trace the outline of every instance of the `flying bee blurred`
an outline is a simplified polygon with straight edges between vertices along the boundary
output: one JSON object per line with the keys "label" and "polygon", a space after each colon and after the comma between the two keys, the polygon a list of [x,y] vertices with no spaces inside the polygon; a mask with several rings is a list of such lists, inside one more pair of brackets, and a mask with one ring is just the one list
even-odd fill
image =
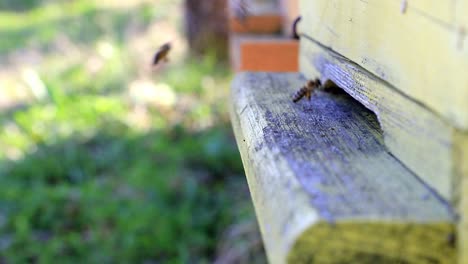
{"label": "flying bee blurred", "polygon": [[169,42],[161,46],[156,53],[153,60],[153,65],[157,65],[160,61],[168,62],[168,54],[171,49],[171,43]]}
{"label": "flying bee blurred", "polygon": [[302,99],[304,97],[305,97],[309,100],[311,99],[311,95],[313,90],[321,86],[321,83],[319,79],[317,77],[316,79],[307,81],[307,83],[296,92],[293,97],[293,102],[295,103]]}

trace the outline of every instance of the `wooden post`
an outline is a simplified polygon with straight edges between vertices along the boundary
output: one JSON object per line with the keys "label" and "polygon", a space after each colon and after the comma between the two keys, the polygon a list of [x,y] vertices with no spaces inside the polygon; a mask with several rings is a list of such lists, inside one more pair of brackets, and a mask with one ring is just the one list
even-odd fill
{"label": "wooden post", "polygon": [[227,0],[185,0],[185,27],[190,50],[195,55],[205,54],[208,52],[212,52],[216,54],[219,59],[227,59],[228,45],[228,25]]}

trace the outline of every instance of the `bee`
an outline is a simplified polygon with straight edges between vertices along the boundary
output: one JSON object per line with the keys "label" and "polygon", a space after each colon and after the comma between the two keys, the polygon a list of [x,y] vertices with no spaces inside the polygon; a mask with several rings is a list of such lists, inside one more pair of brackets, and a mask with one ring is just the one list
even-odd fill
{"label": "bee", "polygon": [[307,81],[307,83],[296,92],[293,97],[293,102],[295,103],[302,99],[304,96],[309,100],[310,100],[312,92],[315,88],[317,88],[321,86],[321,83],[319,79],[317,77],[316,79]]}
{"label": "bee", "polygon": [[168,54],[171,49],[171,45],[170,42],[168,42],[161,46],[156,53],[153,60],[153,65],[157,65],[160,61],[168,62]]}

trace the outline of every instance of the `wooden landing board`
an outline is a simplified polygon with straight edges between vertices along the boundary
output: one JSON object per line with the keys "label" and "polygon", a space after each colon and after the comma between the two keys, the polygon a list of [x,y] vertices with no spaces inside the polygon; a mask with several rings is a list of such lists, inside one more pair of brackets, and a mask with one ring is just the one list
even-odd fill
{"label": "wooden landing board", "polygon": [[374,76],[358,65],[344,57],[304,37],[300,44],[300,70],[309,78],[321,77],[322,81],[331,80],[365,106],[376,114],[383,129],[385,144],[395,156],[448,200],[455,200],[454,186],[457,180],[453,158],[454,135],[455,131],[448,122],[444,122],[439,116],[406,96],[393,87]]}
{"label": "wooden landing board", "polygon": [[[468,48],[468,0],[450,1],[420,0],[302,0],[300,8],[302,16],[301,29],[303,33],[344,56],[391,84],[405,94],[427,106],[439,114],[454,126],[463,130],[468,131]],[[403,10],[404,2],[407,7]]]}
{"label": "wooden landing board", "polygon": [[324,263],[359,263],[363,260],[377,260],[381,263],[390,263],[395,260],[408,263],[452,263],[455,257],[455,250],[447,239],[453,231],[453,213],[447,204],[394,157],[389,152],[384,145],[381,130],[374,114],[348,95],[317,91],[310,101],[305,100],[295,104],[290,100],[295,91],[304,84],[305,78],[296,73],[241,73],[233,80],[231,98],[231,119],[242,158],[268,257],[271,263],[297,262]]}

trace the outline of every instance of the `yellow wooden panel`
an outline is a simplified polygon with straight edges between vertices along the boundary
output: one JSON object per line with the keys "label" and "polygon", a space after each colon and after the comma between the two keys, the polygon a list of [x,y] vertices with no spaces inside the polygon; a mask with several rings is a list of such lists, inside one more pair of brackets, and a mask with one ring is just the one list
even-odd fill
{"label": "yellow wooden panel", "polygon": [[440,23],[444,24],[448,26],[453,26],[455,18],[455,14],[456,2],[452,0],[392,0],[399,4],[401,13],[404,13],[404,8],[406,5],[406,11],[419,13],[420,15],[432,20],[436,23]]}
{"label": "yellow wooden panel", "polygon": [[[466,31],[468,28],[468,1],[466,0],[457,0],[455,3],[455,22],[457,27],[464,27]],[[468,45],[468,43],[464,43],[467,45]]]}
{"label": "yellow wooden panel", "polygon": [[424,10],[433,13],[438,6],[430,7],[434,1],[416,1],[418,8],[411,8],[413,1],[408,0],[408,8],[405,13],[401,13],[401,1],[389,0],[301,0],[301,11],[303,18],[301,29],[304,34],[350,59],[394,86],[405,94],[427,106],[451,122],[455,127],[468,130],[468,43],[464,46],[460,46],[459,32],[454,25],[439,22],[445,19],[449,20],[451,10],[442,7],[440,16],[438,20],[417,10]]}
{"label": "yellow wooden panel", "polygon": [[455,24],[457,32],[457,46],[460,48],[464,49],[468,49],[468,0],[466,0],[460,1],[460,0],[456,2],[456,19]]}

